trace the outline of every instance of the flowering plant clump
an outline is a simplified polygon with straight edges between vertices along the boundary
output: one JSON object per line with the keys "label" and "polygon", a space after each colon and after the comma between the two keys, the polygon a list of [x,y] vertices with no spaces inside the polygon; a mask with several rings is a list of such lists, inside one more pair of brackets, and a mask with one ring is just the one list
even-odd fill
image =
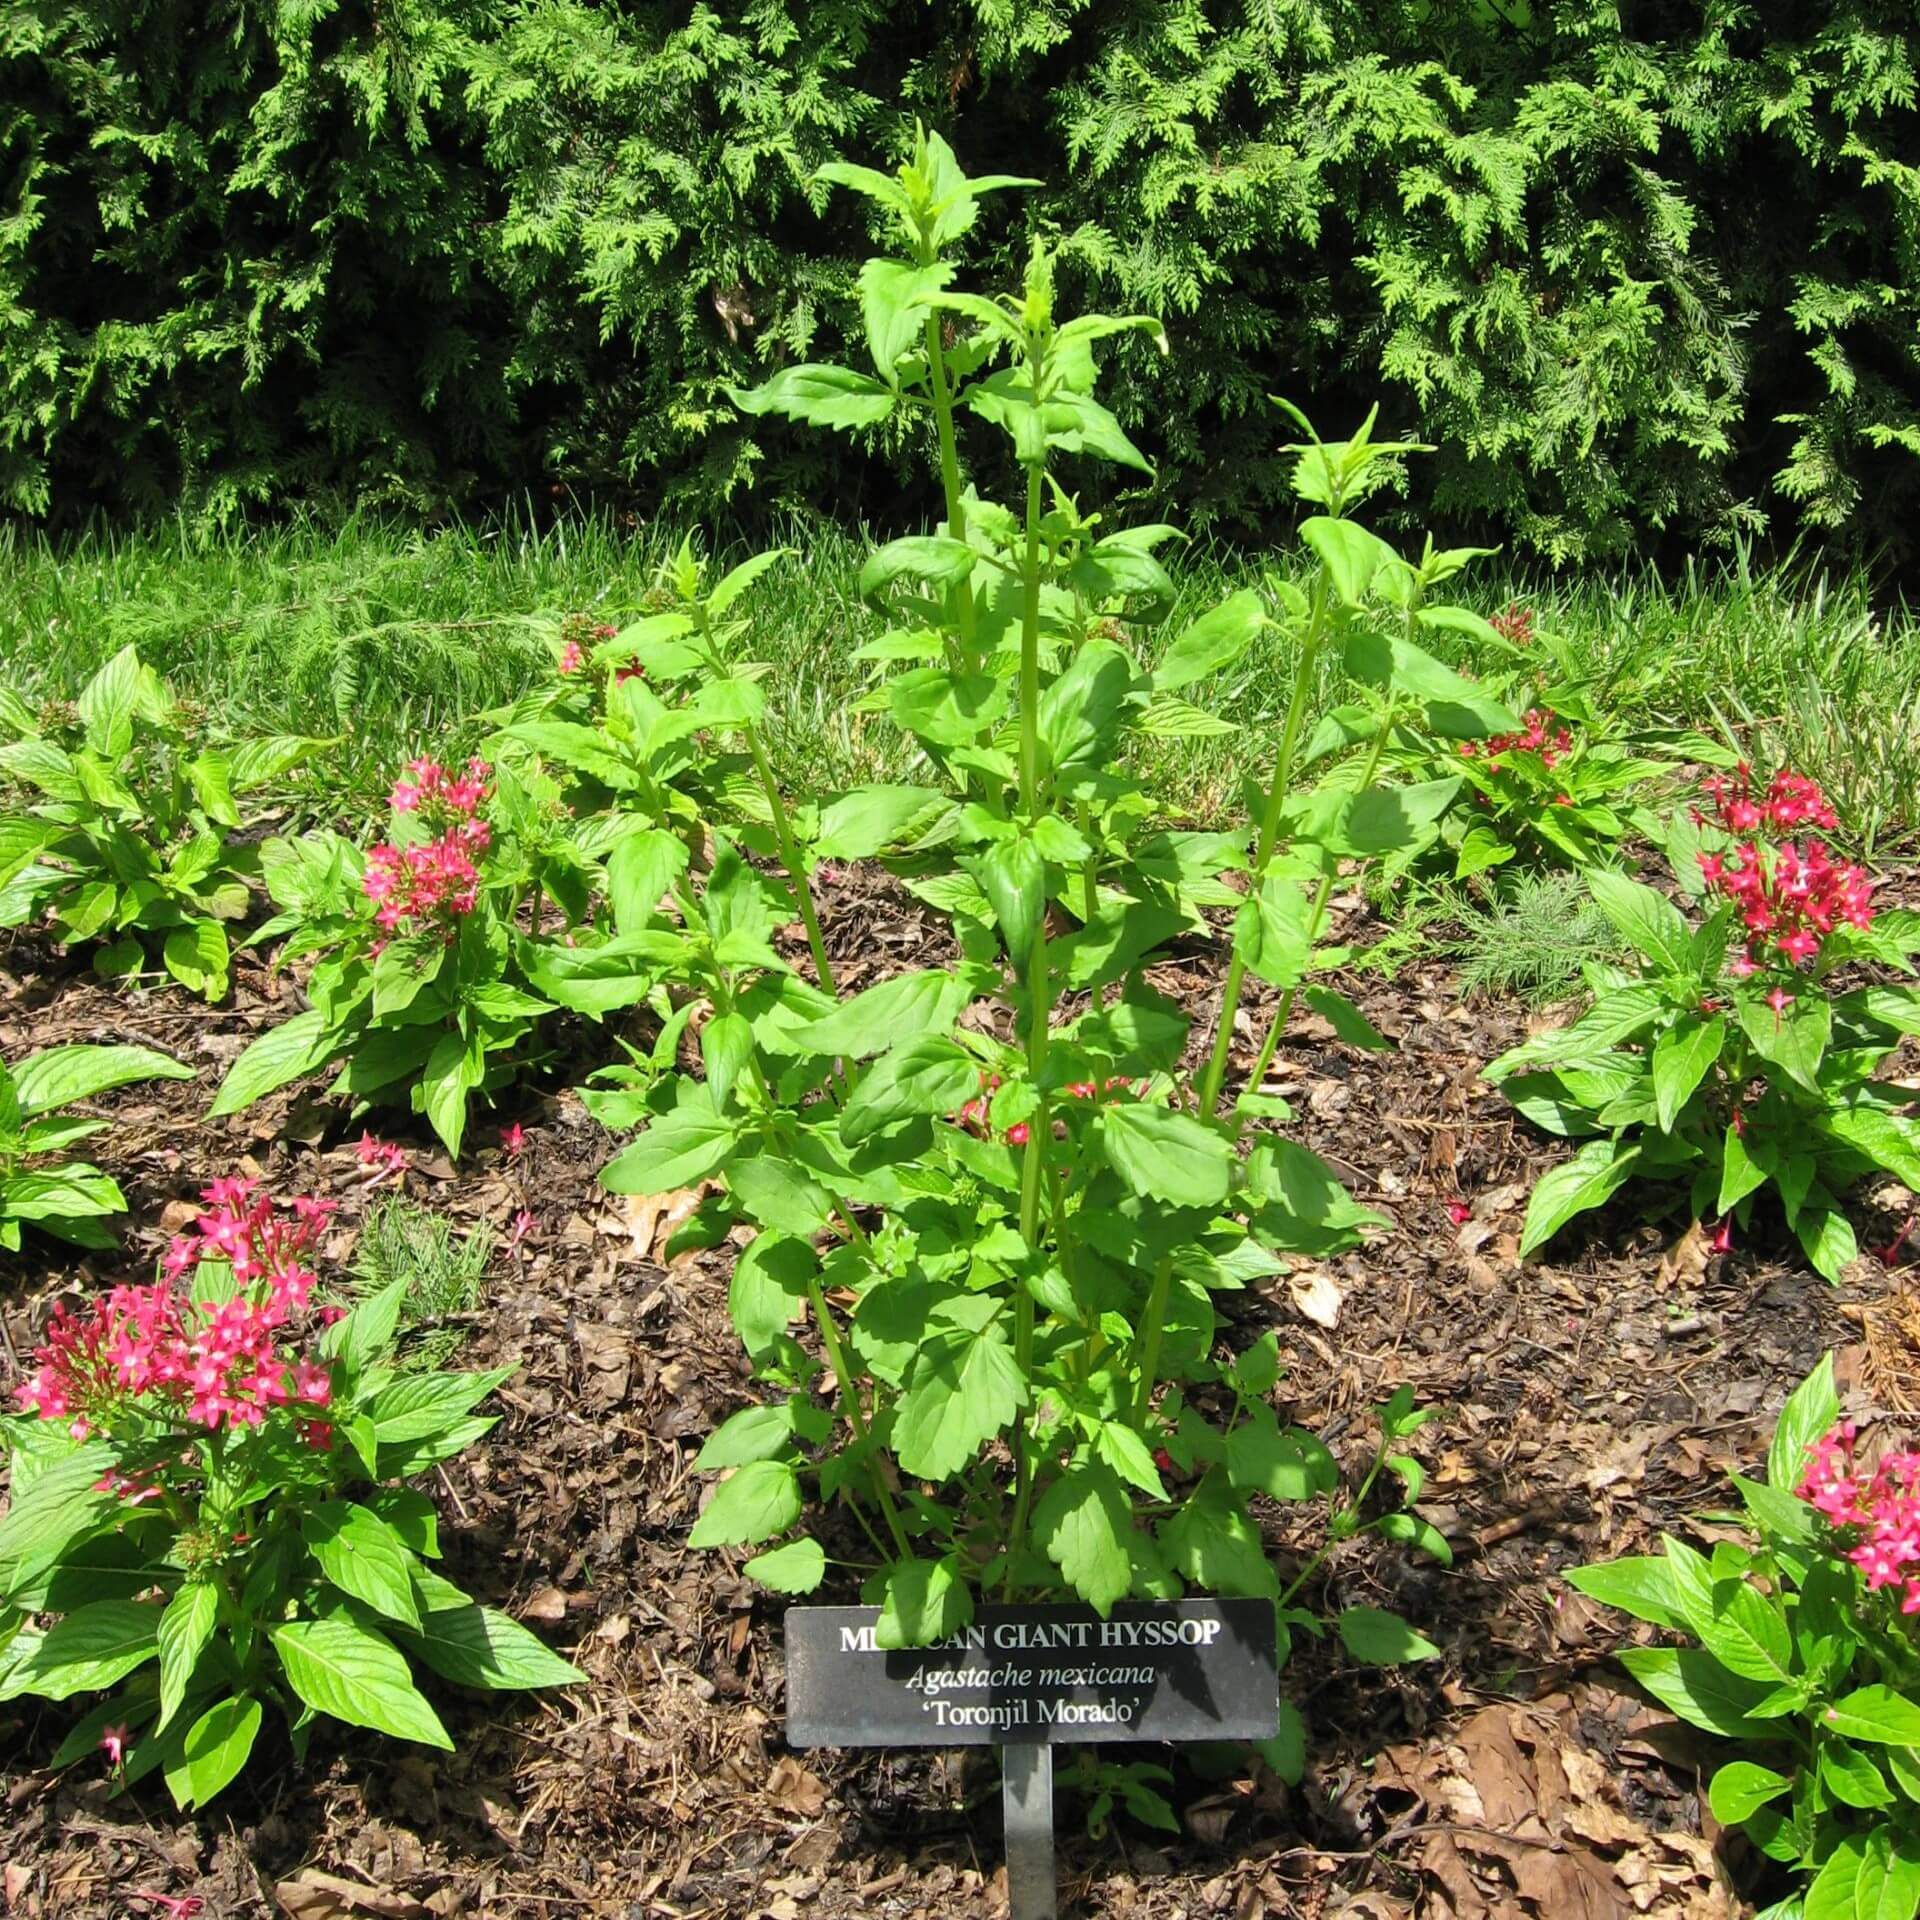
{"label": "flowering plant clump", "polygon": [[259,865],[257,850],[242,837],[239,800],[281,778],[310,756],[317,742],[298,736],[263,737],[234,748],[207,743],[198,717],[129,646],[106,663],[81,692],[71,717],[36,715],[18,696],[0,687],[0,784],[16,783],[34,796],[19,808],[0,807],[0,927],[47,920],[63,943],[95,943],[94,969],[107,978],[134,974],[148,965],[151,941],[166,972],[211,1003],[226,996],[232,964],[228,927],[247,914]]}
{"label": "flowering plant clump", "polygon": [[334,1062],[340,1066],[332,1090],[363,1104],[406,1096],[455,1155],[464,1138],[471,1096],[504,1082],[538,1018],[556,1005],[533,984],[548,943],[541,924],[549,902],[559,906],[561,941],[588,914],[595,861],[582,847],[554,784],[471,759],[456,769],[424,756],[410,762],[392,785],[389,834],[363,853],[339,834],[268,842],[262,855],[269,889],[282,911],[255,938],[289,934],[278,963],[315,958],[304,984],[310,1008],[260,1036],[234,1061],[215,1099],[213,1114],[235,1113],[280,1085]]}
{"label": "flowering plant clump", "polygon": [[1667,1535],[1662,1553],[1579,1568],[1567,1577],[1579,1591],[1696,1644],[1629,1647],[1618,1657],[1641,1685],[1679,1717],[1737,1746],[1711,1776],[1711,1810],[1803,1883],[1761,1917],[1920,1913],[1920,1650],[1914,1616],[1920,1613],[1920,1454],[1888,1450],[1870,1468],[1859,1457],[1861,1435],[1840,1413],[1830,1358],[1787,1398],[1772,1438],[1764,1481],[1734,1475],[1752,1544],[1716,1525],[1710,1552]]}
{"label": "flowering plant clump", "polygon": [[459,1452],[494,1424],[472,1410],[509,1373],[399,1373],[391,1356],[407,1278],[345,1310],[322,1304],[314,1263],[333,1205],[301,1197],[280,1205],[248,1178],[215,1181],[193,1228],[173,1242],[152,1285],[116,1287],[83,1309],[57,1308],[15,1397],[23,1412],[0,1427],[10,1450],[11,1502],[0,1527],[0,1699],[107,1693],[60,1748],[58,1765],[104,1749],[122,1786],[159,1767],[181,1807],[204,1805],[245,1766],[269,1706],[282,1713],[298,1753],[317,1714],[445,1748],[452,1742],[409,1670],[412,1660],[465,1687],[514,1688],[564,1684],[580,1676],[514,1621],[471,1600],[427,1564],[440,1556],[433,1503],[398,1483]]}
{"label": "flowering plant clump", "polygon": [[1625,732],[1612,720],[1598,690],[1586,684],[1553,635],[1535,630],[1530,610],[1512,609],[1486,623],[1469,617],[1448,623],[1482,643],[1480,650],[1496,660],[1526,652],[1525,660],[1487,674],[1488,692],[1526,707],[1517,723],[1461,739],[1455,716],[1442,707],[1433,726],[1401,725],[1392,760],[1409,774],[1455,773],[1463,782],[1459,801],[1441,821],[1440,841],[1453,860],[1453,878],[1463,879],[1519,861],[1586,866],[1611,863],[1629,830],[1648,827],[1651,817],[1630,796],[1674,771],[1682,755],[1714,752],[1712,745],[1689,736],[1679,741]]}
{"label": "flowering plant clump", "polygon": [[1907,984],[1835,984],[1835,970],[1859,961],[1911,977],[1920,940],[1920,915],[1873,908],[1871,879],[1820,840],[1770,837],[1810,825],[1832,831],[1835,817],[1816,783],[1792,772],[1780,772],[1757,795],[1746,765],[1706,782],[1713,813],[1691,807],[1674,823],[1667,845],[1676,883],[1702,910],[1696,925],[1664,893],[1615,873],[1591,876],[1593,898],[1637,957],[1636,968],[1589,967],[1593,1006],[1571,1025],[1536,1037],[1492,1063],[1485,1072],[1530,1120],[1586,1145],[1534,1189],[1521,1247],[1533,1251],[1576,1214],[1599,1205],[1633,1178],[1685,1184],[1695,1218],[1720,1222],[1713,1243],[1724,1251],[1763,1193],[1772,1193],[1815,1270],[1835,1279],[1858,1250],[1840,1201],[1854,1181],[1876,1169],[1920,1190],[1920,1133],[1905,1090],[1872,1077],[1906,1033],[1920,1031],[1920,991]]}

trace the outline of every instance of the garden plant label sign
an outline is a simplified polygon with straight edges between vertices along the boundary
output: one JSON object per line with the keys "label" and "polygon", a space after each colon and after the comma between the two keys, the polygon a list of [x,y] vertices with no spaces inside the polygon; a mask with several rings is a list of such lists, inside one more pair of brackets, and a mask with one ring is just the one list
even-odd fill
{"label": "garden plant label sign", "polygon": [[795,1608],[786,1615],[788,1738],[794,1746],[1030,1744],[1266,1738],[1277,1731],[1278,1669],[1273,1605],[1257,1598],[1118,1603],[1105,1619],[1087,1605],[986,1607],[958,1634],[931,1647],[891,1650],[875,1644],[879,1609],[866,1607]]}
{"label": "garden plant label sign", "polygon": [[1261,1599],[1188,1599],[1180,1602],[1121,1602],[1104,1618],[1092,1607],[1070,1604],[984,1608],[958,1633],[928,1647],[889,1650],[876,1643],[880,1609],[868,1607],[795,1608],[786,1615],[788,1738],[794,1746],[997,1744],[1001,1749],[1010,1920],[1053,1920],[1057,1912],[1052,1819],[1052,1745],[1061,1743],[1270,1738],[1278,1729],[1278,1662],[1274,1605]]}

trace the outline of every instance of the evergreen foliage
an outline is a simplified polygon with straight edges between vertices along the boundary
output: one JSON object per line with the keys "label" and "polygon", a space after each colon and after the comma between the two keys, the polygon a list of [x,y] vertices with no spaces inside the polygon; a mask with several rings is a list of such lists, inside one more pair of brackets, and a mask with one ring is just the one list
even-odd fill
{"label": "evergreen foliage", "polygon": [[920,116],[946,130],[970,168],[1040,177],[1046,189],[993,207],[970,238],[971,267],[1010,285],[1036,227],[1056,236],[1069,294],[1160,315],[1185,350],[1166,362],[1141,340],[1120,347],[1108,391],[1188,518],[1250,528],[1287,517],[1266,394],[1309,396],[1326,419],[1384,388],[1390,423],[1439,444],[1413,506],[1559,561],[1605,555],[1664,533],[1700,540],[1761,526],[1870,545],[1904,539],[1920,489],[1920,171],[1915,0],[1538,0],[962,0],[937,10],[911,0],[17,0],[0,14],[0,506],[31,515],[179,508],[217,519],[296,499],[483,507],[521,490],[694,507],[807,498],[884,516],[932,504],[900,488],[904,450],[877,431],[857,461],[734,408],[726,392],[796,361],[854,358],[864,217],[813,177],[830,153],[891,165]]}

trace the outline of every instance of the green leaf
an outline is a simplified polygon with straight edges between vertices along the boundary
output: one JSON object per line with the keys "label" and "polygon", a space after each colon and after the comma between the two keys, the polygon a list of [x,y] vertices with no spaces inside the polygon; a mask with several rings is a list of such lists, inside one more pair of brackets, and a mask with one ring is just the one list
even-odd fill
{"label": "green leaf", "polygon": [[1715,1773],[1710,1786],[1709,1802],[1715,1818],[1725,1826],[1742,1824],[1753,1812],[1791,1789],[1792,1778],[1752,1762],[1734,1761],[1721,1766]]}
{"label": "green leaf", "polygon": [[1066,669],[1042,694],[1039,711],[1039,731],[1056,771],[1105,762],[1111,755],[1119,713],[1132,684],[1134,669],[1130,657],[1113,643],[1095,640],[1081,646]]}
{"label": "green leaf", "polygon": [[411,1576],[414,1559],[390,1527],[369,1509],[347,1500],[328,1500],[317,1505],[301,1519],[301,1537],[329,1581],[382,1614],[415,1629],[420,1625]]}
{"label": "green leaf", "polygon": [[1133,1530],[1131,1504],[1120,1479],[1103,1460],[1083,1456],[1067,1467],[1040,1498],[1033,1513],[1033,1535],[1073,1589],[1104,1618],[1132,1585],[1132,1559],[1128,1543]]}
{"label": "green leaf", "polygon": [[761,1363],[776,1349],[806,1293],[807,1284],[819,1268],[818,1258],[805,1240],[784,1232],[771,1231],[758,1234],[736,1261],[728,1292],[729,1313],[736,1331],[751,1358]]}
{"label": "green leaf", "polygon": [[1668,1562],[1661,1556],[1629,1556],[1622,1559],[1570,1569],[1562,1577],[1579,1592],[1605,1605],[1612,1606],[1657,1625],[1671,1627],[1681,1624],[1683,1611]]}
{"label": "green leaf", "polygon": [[127,1084],[151,1079],[192,1080],[195,1070],[145,1046],[72,1044],[47,1049],[29,1056],[12,1070],[22,1116],[28,1118]]}
{"label": "green leaf", "polygon": [[1802,1088],[1824,1101],[1826,1097],[1819,1081],[1819,1068],[1831,1038],[1832,1008],[1823,992],[1805,991],[1778,1013],[1760,1000],[1742,1001],[1738,1009],[1741,1025],[1754,1049],[1769,1064],[1778,1067]]}
{"label": "green leaf", "polygon": [[813,1538],[801,1538],[750,1559],[743,1570],[747,1576],[773,1591],[785,1594],[803,1594],[815,1591],[824,1576],[826,1562],[823,1548]]}
{"label": "green leaf", "polygon": [[1150,680],[1156,692],[1170,692],[1206,678],[1236,663],[1267,623],[1267,618],[1258,593],[1243,589],[1200,617],[1175,639],[1154,667]]}
{"label": "green leaf", "polygon": [[20,1453],[15,1453],[9,1508],[0,1521],[0,1600],[30,1611],[43,1606],[47,1587],[66,1550],[99,1531],[122,1508],[118,1496],[98,1489],[98,1483],[119,1464],[112,1446],[95,1439],[52,1461],[23,1485]]}
{"label": "green leaf", "polygon": [[1383,562],[1398,559],[1383,541],[1355,522],[1316,515],[1302,522],[1298,535],[1321,562],[1338,598],[1349,608],[1363,605],[1370,585]]}
{"label": "green leaf", "polygon": [[192,1723],[181,1742],[178,1756],[167,1764],[165,1778],[176,1805],[184,1812],[204,1807],[238,1776],[252,1752],[262,1719],[261,1702],[248,1695],[236,1695],[209,1708]]}
{"label": "green leaf", "polygon": [[688,846],[675,834],[655,829],[625,836],[609,853],[606,863],[608,895],[618,933],[624,937],[637,936],[657,924],[661,900],[689,864]]}
{"label": "green leaf", "polygon": [[456,1684],[489,1691],[522,1690],[584,1683],[586,1676],[547,1646],[524,1626],[495,1609],[467,1601],[455,1606],[423,1608],[419,1630],[402,1634],[403,1643],[431,1670]]}
{"label": "green leaf", "polygon": [[311,1708],[348,1723],[449,1751],[454,1745],[431,1706],[414,1686],[404,1657],[387,1637],[342,1612],[323,1619],[300,1620],[269,1628],[270,1637],[292,1691]]}
{"label": "green leaf", "polygon": [[1230,1182],[1234,1156],[1225,1138],[1196,1117],[1140,1101],[1124,1101],[1102,1108],[1091,1130],[1106,1161],[1133,1192],[1174,1206],[1211,1207],[1225,1203]]}
{"label": "green leaf", "polygon": [[818,858],[866,859],[912,840],[950,809],[952,801],[930,789],[896,785],[875,785],[855,789],[830,803],[823,811],[813,849]]}
{"label": "green leaf", "polygon": [[1371,1607],[1359,1606],[1342,1609],[1335,1623],[1345,1649],[1353,1658],[1369,1665],[1395,1665],[1438,1658],[1440,1650],[1396,1614]]}
{"label": "green leaf", "polygon": [[695,1461],[696,1470],[717,1471],[776,1457],[789,1451],[794,1439],[794,1409],[792,1404],[747,1406],[731,1416],[707,1439]]}
{"label": "green leaf", "polygon": [[1833,1356],[1829,1352],[1788,1396],[1776,1422],[1768,1452],[1767,1477],[1770,1486],[1790,1493],[1804,1478],[1813,1444],[1833,1427],[1839,1418],[1840,1402],[1834,1375]]}
{"label": "green leaf", "polygon": [[817,364],[804,364],[783,369],[757,389],[728,388],[728,396],[741,411],[753,415],[772,414],[810,425],[847,429],[873,426],[890,415],[897,401],[893,389],[874,377],[836,366]]}
{"label": "green leaf", "polygon": [[881,1055],[860,1079],[839,1118],[839,1136],[850,1148],[900,1121],[919,1116],[952,1114],[980,1090],[980,1071],[975,1059],[954,1041],[932,1034],[921,1034]]}
{"label": "green leaf", "polygon": [[1815,1271],[1831,1283],[1837,1284],[1847,1268],[1858,1256],[1858,1240],[1845,1216],[1833,1209],[1803,1206],[1794,1221],[1795,1234]]}
{"label": "green leaf", "polygon": [[1761,1739],[1768,1737],[1767,1723],[1749,1717],[1749,1710],[1764,1698],[1766,1689],[1729,1673],[1712,1655],[1691,1649],[1627,1648],[1615,1656],[1640,1685],[1682,1719],[1728,1738]]}
{"label": "green leaf", "polygon": [[1346,646],[1346,666],[1357,679],[1410,694],[1422,704],[1430,728],[1444,738],[1472,739],[1517,728],[1520,720],[1506,705],[1405,638],[1358,625],[1350,632]]}
{"label": "green leaf", "polygon": [[875,1629],[876,1644],[884,1648],[923,1646],[951,1637],[973,1618],[973,1598],[953,1555],[938,1560],[908,1559],[889,1563],[871,1585],[878,1591],[881,1613]]}
{"label": "green leaf", "polygon": [[1291,1786],[1298,1786],[1305,1777],[1307,1753],[1306,1729],[1297,1709],[1288,1700],[1278,1702],[1277,1732],[1269,1738],[1254,1743],[1255,1751],[1280,1780]]}
{"label": "green leaf", "polygon": [[1828,1729],[1847,1738],[1873,1744],[1907,1747],[1920,1746],[1920,1705],[1885,1684],[1873,1684],[1858,1689],[1831,1703],[1820,1718]]}
{"label": "green leaf", "polygon": [[967,543],[938,535],[899,538],[878,548],[863,565],[858,587],[863,598],[879,598],[894,584],[903,579],[924,585],[943,595],[970,578],[976,557]]}
{"label": "green leaf", "polygon": [[795,1043],[804,1051],[819,1056],[863,1059],[892,1047],[905,1038],[930,1031],[945,1032],[965,1002],[967,990],[951,972],[935,969],[897,975],[861,992],[799,1031]]}
{"label": "green leaf", "polygon": [[613,1193],[652,1195],[688,1187],[722,1169],[739,1140],[739,1121],[716,1112],[710,1105],[692,1101],[658,1118],[601,1170],[600,1184]]}
{"label": "green leaf", "polygon": [[1026,969],[1043,919],[1046,902],[1046,863],[1031,835],[1025,834],[995,843],[986,852],[965,863],[979,883],[992,908],[1008,952],[1019,971]]}
{"label": "green leaf", "polygon": [[994,1332],[955,1327],[935,1330],[920,1347],[907,1387],[896,1407],[893,1444],[903,1469],[917,1477],[943,1481],[972,1463],[984,1442],[1008,1426],[1028,1400],[1028,1387],[1010,1347]]}
{"label": "green leaf", "polygon": [[1310,794],[1298,812],[1300,834],[1332,854],[1359,859],[1412,853],[1429,844],[1438,832],[1438,822],[1464,784],[1458,777],[1438,780],[1392,787],[1373,786],[1358,793],[1323,787]]}
{"label": "green leaf", "polygon": [[211,1003],[223,998],[228,988],[231,955],[227,934],[219,922],[208,917],[167,933],[161,956],[168,971],[190,991]]}
{"label": "green leaf", "polygon": [[201,1655],[214,1632],[218,1613],[218,1591],[209,1579],[190,1580],[180,1587],[162,1613],[156,1633],[160,1662],[160,1729],[167,1725],[181,1706]]}
{"label": "green leaf", "polygon": [[260,1035],[235,1059],[222,1082],[207,1117],[218,1118],[237,1113],[270,1092],[323,1066],[333,1054],[336,1040],[321,1009],[317,1007],[301,1013]]}
{"label": "green leaf", "polygon": [[138,701],[142,669],[135,646],[129,643],[103,665],[82,690],[76,703],[90,751],[111,763],[125,759],[132,744],[132,722]]}
{"label": "green leaf", "polygon": [[1622,940],[1655,965],[1682,977],[1691,973],[1691,937],[1685,918],[1669,900],[1652,888],[1616,872],[1600,871],[1588,875],[1591,897]]}
{"label": "green leaf", "polygon": [[1352,1001],[1335,990],[1314,984],[1307,984],[1300,989],[1301,998],[1334,1028],[1336,1037],[1348,1045],[1370,1050],[1389,1050],[1394,1044],[1380,1033]]}
{"label": "green leaf", "polygon": [[1612,1139],[1598,1139],[1588,1142],[1568,1161],[1544,1174],[1531,1195],[1523,1229],[1520,1254],[1523,1259],[1550,1240],[1557,1231],[1579,1213],[1601,1206],[1630,1178],[1641,1151]]}
{"label": "green leaf", "polygon": [[1651,1064],[1659,1124],[1662,1131],[1672,1132],[1679,1114],[1721,1054],[1729,1027],[1725,1018],[1717,1014],[1708,1020],[1687,1016],[1661,1035],[1653,1050]]}
{"label": "green leaf", "polygon": [[1781,1685],[1790,1679],[1791,1641],[1786,1621],[1776,1607],[1742,1579],[1726,1579],[1713,1584],[1711,1616],[1694,1622],[1705,1647],[1730,1671],[1745,1678]]}
{"label": "green leaf", "polygon": [[1338,1469],[1330,1453],[1318,1437],[1297,1429],[1281,1430],[1273,1410],[1262,1403],[1246,1408],[1229,1433],[1226,1445],[1226,1463],[1233,1485],[1247,1491],[1261,1491],[1281,1501],[1296,1502],[1322,1498],[1338,1485]]}
{"label": "green leaf", "polygon": [[695,1548],[755,1544],[785,1530],[798,1520],[803,1506],[795,1470],[784,1462],[761,1460],[744,1466],[720,1484],[689,1534],[689,1545]]}
{"label": "green leaf", "polygon": [[58,1702],[78,1693],[104,1690],[155,1657],[158,1647],[158,1627],[164,1609],[158,1603],[116,1599],[96,1602],[74,1610],[50,1629],[19,1662],[0,1672],[0,1702],[26,1693]]}

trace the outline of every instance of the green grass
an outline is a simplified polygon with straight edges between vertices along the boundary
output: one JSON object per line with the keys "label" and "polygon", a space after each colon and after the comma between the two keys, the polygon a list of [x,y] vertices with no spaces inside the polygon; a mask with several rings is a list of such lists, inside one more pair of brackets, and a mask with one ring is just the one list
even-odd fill
{"label": "green grass", "polygon": [[[133,639],[150,662],[237,733],[283,729],[342,736],[325,772],[341,813],[351,815],[383,792],[393,765],[428,743],[462,746],[477,714],[550,670],[550,633],[568,611],[616,621],[637,608],[674,536],[591,518],[539,528],[513,524],[420,531],[364,520],[341,528],[299,524],[213,539],[178,529],[50,543],[14,528],[0,534],[0,672],[33,695],[71,695],[96,665]],[[1788,759],[1826,784],[1856,838],[1879,848],[1920,824],[1920,625],[1903,605],[1877,606],[1866,576],[1760,569],[1742,557],[1665,581],[1650,572],[1527,579],[1489,568],[1465,577],[1460,596],[1486,612],[1521,600],[1612,688],[1626,721],[1742,730],[1764,764]],[[753,590],[751,655],[772,667],[771,745],[788,782],[810,792],[906,773],[908,748],[885,718],[854,710],[868,674],[852,654],[881,624],[856,591],[864,542],[829,525],[794,525],[784,539],[801,554]],[[1203,820],[1236,813],[1240,778],[1263,765],[1289,680],[1290,652],[1277,635],[1222,682],[1192,691],[1247,730],[1229,738],[1153,742],[1149,768],[1176,809]],[[1182,602],[1159,632],[1167,636],[1218,595],[1261,576],[1260,556],[1200,547],[1174,561]]]}

